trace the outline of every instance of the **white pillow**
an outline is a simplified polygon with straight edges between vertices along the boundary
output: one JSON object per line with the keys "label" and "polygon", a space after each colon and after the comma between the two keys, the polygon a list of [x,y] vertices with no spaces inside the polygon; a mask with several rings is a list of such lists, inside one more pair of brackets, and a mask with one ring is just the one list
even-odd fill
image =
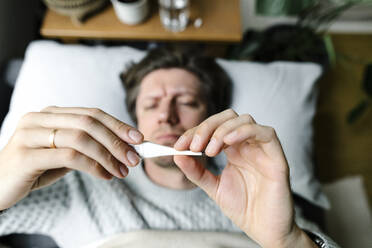
{"label": "white pillow", "polygon": [[[50,41],[35,41],[29,45],[21,71],[16,84],[12,98],[9,112],[5,119],[1,130],[0,141],[0,150],[5,145],[13,133],[19,120],[23,114],[32,111],[39,111],[48,105],[94,107],[99,108],[129,124],[133,124],[126,110],[124,101],[125,93],[119,78],[119,74],[130,61],[137,61],[144,56],[144,52],[128,47],[105,47],[99,46],[91,47],[80,45],[65,45]],[[312,155],[312,122],[315,111],[316,96],[314,85],[321,72],[320,66],[309,63],[298,63],[278,62],[266,64],[247,62],[230,61],[219,59],[218,61],[231,77],[234,83],[232,108],[241,114],[248,113],[252,115],[258,123],[274,127],[281,141],[291,169],[291,184],[293,191],[319,206],[328,207],[328,202],[321,190],[320,185],[313,174]],[[224,158],[219,157],[220,163]]]}

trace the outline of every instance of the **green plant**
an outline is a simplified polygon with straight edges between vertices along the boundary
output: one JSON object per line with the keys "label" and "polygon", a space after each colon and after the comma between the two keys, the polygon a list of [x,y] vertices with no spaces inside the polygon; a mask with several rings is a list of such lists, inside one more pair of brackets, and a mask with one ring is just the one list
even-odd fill
{"label": "green plant", "polygon": [[256,13],[262,15],[278,16],[279,15],[293,15],[298,14],[298,12],[309,6],[314,4],[315,0],[274,0],[276,1],[270,0],[257,0],[256,3]]}
{"label": "green plant", "polygon": [[[341,55],[335,53],[330,35],[327,32],[331,24],[343,13],[347,10],[357,5],[365,3],[372,3],[372,0],[279,0],[275,1],[269,0],[256,0],[257,12],[271,15],[290,14],[297,13],[297,22],[294,24],[285,24],[275,25],[261,32],[250,30],[245,33],[243,40],[240,45],[233,47],[230,51],[228,57],[232,59],[245,60],[251,60],[261,62],[268,62],[280,60],[285,61],[308,62],[313,62],[322,65],[324,71],[338,59]],[[366,92],[367,97],[360,102],[348,115],[347,119],[350,124],[358,119],[372,102],[372,64],[367,66],[362,89]]]}
{"label": "green plant", "polygon": [[[243,41],[240,45],[234,48],[230,53],[230,58],[235,59],[251,60],[263,62],[268,62],[276,60],[303,62],[312,62],[321,64],[325,70],[335,59],[331,38],[326,33],[331,23],[346,10],[363,1],[338,0],[337,4],[332,0],[308,0],[304,1],[296,0],[287,0],[288,4],[297,5],[302,2],[300,11],[297,15],[297,22],[294,24],[285,24],[275,25],[262,32],[251,30],[245,33]],[[282,7],[286,4],[281,5],[276,1],[265,1],[266,7],[271,2],[271,8]],[[260,0],[256,3],[264,4]],[[285,0],[278,2],[286,2]]]}
{"label": "green plant", "polygon": [[[312,6],[303,10],[299,15],[297,25],[303,27],[308,27],[322,35],[325,39],[329,60],[333,64],[336,59],[338,55],[334,53],[333,47],[330,40],[326,40],[331,38],[325,34],[333,20],[334,20],[345,11],[349,9],[354,6],[368,2],[371,3],[372,1],[368,0],[343,0],[339,1],[338,0],[339,4],[333,4],[329,0],[325,1],[319,1]],[[362,83],[362,88],[367,96],[359,102],[347,115],[347,121],[350,125],[362,116],[362,115],[371,104],[372,98],[372,63],[366,64],[366,66]]]}
{"label": "green plant", "polygon": [[323,34],[327,31],[330,25],[337,18],[344,12],[354,6],[363,2],[362,0],[358,1],[352,1],[348,0],[338,1],[338,3],[334,3],[334,1],[326,0],[318,0],[308,7],[303,9],[298,15],[298,20],[296,26],[302,27],[309,28],[316,32]]}
{"label": "green plant", "polygon": [[[276,1],[270,0],[256,0],[256,13],[260,15],[273,16],[277,16],[290,15],[294,16],[299,14],[302,11],[311,11],[314,13],[319,10],[323,11],[330,7],[338,7],[344,4],[351,4],[351,5],[355,4],[371,2],[371,0],[274,0]],[[311,9],[316,6],[320,7],[320,9]]]}
{"label": "green plant", "polygon": [[349,113],[347,117],[347,120],[349,124],[351,124],[355,122],[366,110],[371,104],[372,100],[372,63],[371,63],[366,66],[364,74],[363,82],[362,83],[362,87],[366,94],[366,97],[360,101],[360,103],[355,106]]}

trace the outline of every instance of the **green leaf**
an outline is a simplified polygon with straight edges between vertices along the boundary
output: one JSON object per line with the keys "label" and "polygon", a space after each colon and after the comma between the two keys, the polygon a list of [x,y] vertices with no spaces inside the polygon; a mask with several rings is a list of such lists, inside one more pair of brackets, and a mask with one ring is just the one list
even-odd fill
{"label": "green leaf", "polygon": [[350,124],[354,123],[364,112],[368,106],[368,101],[364,99],[355,107],[350,111],[347,117],[347,122]]}
{"label": "green leaf", "polygon": [[313,5],[316,0],[256,0],[256,13],[263,15],[275,16],[286,15],[290,15],[297,14],[304,9],[312,5]]}
{"label": "green leaf", "polygon": [[369,97],[372,97],[372,63],[370,64],[368,64],[365,69],[364,76],[363,84],[363,88]]}
{"label": "green leaf", "polygon": [[333,44],[331,36],[328,34],[326,34],[323,38],[324,42],[327,52],[329,60],[329,62],[331,66],[335,66],[336,62],[336,53]]}

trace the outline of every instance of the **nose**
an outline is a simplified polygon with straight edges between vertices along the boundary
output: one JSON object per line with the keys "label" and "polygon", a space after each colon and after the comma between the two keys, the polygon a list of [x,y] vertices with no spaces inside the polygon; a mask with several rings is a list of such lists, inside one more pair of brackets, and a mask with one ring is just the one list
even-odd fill
{"label": "nose", "polygon": [[170,102],[166,102],[161,105],[159,109],[159,123],[167,123],[173,125],[177,124],[179,121],[178,111],[177,110],[174,103]]}

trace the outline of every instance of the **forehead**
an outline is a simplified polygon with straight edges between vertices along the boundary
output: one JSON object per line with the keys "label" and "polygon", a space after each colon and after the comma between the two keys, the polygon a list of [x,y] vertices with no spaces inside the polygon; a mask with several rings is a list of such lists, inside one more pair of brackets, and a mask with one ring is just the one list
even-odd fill
{"label": "forehead", "polygon": [[139,97],[145,97],[149,96],[158,97],[165,95],[191,94],[199,94],[201,84],[197,76],[190,72],[184,69],[176,68],[171,68],[169,69],[161,69],[155,70],[146,75],[142,80],[140,88]]}

